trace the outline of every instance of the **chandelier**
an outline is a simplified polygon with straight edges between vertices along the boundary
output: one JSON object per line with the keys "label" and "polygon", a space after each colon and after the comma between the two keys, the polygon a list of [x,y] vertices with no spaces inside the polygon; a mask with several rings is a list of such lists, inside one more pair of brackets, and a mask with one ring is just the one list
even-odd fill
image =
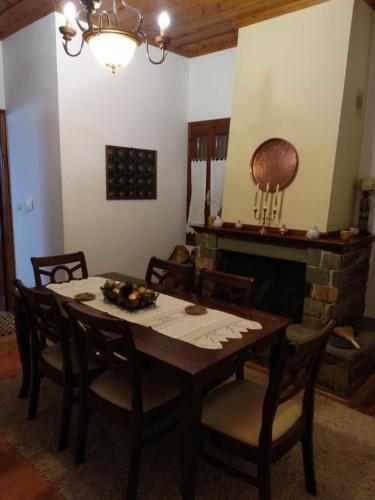
{"label": "chandelier", "polygon": [[[66,24],[58,29],[63,37],[63,46],[66,54],[74,58],[81,54],[85,42],[87,42],[95,58],[102,64],[112,69],[113,74],[119,68],[127,65],[131,60],[136,50],[142,43],[146,43],[146,52],[148,60],[154,64],[162,64],[167,56],[167,48],[171,40],[166,34],[166,30],[170,23],[169,15],[165,12],[160,13],[158,20],[161,34],[153,40],[162,52],[159,60],[152,60],[149,51],[149,42],[147,34],[142,29],[144,18],[138,9],[128,4],[128,0],[112,0],[112,9],[109,11],[102,8],[102,0],[80,0],[82,7],[77,11],[72,1],[65,5],[64,12],[66,19]],[[119,29],[118,24],[118,12],[119,8],[125,8],[136,13],[138,20],[135,29],[130,31]],[[73,25],[74,21],[81,32],[81,45],[76,53],[70,52],[69,42],[78,34]]]}

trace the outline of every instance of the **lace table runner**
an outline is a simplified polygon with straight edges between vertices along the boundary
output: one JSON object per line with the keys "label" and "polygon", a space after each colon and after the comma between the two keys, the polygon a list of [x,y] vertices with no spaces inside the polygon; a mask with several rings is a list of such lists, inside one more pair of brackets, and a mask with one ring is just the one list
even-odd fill
{"label": "lace table runner", "polygon": [[161,293],[156,301],[156,306],[130,312],[104,300],[100,288],[107,279],[99,277],[91,277],[86,279],[57,284],[48,284],[48,288],[61,295],[72,298],[78,293],[87,292],[96,294],[96,298],[87,304],[92,307],[116,317],[149,327],[167,336],[184,341],[199,347],[209,349],[222,349],[222,343],[229,339],[242,338],[241,332],[249,330],[259,330],[263,328],[260,323],[238,317],[218,310],[210,309],[204,315],[190,315],[185,312],[185,307],[193,304]]}

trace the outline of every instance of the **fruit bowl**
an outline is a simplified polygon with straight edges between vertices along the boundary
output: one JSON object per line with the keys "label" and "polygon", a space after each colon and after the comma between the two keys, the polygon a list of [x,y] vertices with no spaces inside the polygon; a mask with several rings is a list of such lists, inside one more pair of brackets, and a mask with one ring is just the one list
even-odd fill
{"label": "fruit bowl", "polygon": [[134,311],[151,306],[155,306],[157,298],[159,294],[153,290],[144,286],[129,282],[121,281],[107,280],[104,285],[100,288],[105,299],[121,307],[130,311]]}

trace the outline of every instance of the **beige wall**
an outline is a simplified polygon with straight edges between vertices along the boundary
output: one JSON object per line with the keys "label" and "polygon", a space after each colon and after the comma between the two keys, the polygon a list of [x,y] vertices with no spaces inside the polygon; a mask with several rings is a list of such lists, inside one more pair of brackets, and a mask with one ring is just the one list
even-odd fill
{"label": "beige wall", "polygon": [[[369,61],[373,20],[373,10],[362,0],[356,0],[354,9],[347,65],[345,86],[335,164],[328,220],[328,230],[335,230],[339,228],[349,227],[354,221],[354,212],[356,197],[356,187],[359,171],[365,111],[365,103],[369,71]],[[355,101],[362,96],[363,100],[362,108],[358,109]]]}
{"label": "beige wall", "polygon": [[325,3],[241,29],[237,53],[234,95],[223,208],[223,219],[230,222],[239,219],[247,223],[256,223],[251,212],[254,200],[255,188],[249,173],[249,161],[256,147],[265,140],[272,137],[282,137],[293,143],[298,151],[300,161],[298,173],[294,181],[284,192],[283,208],[280,223],[289,227],[304,229],[315,223],[322,231],[327,230],[330,200],[342,104],[354,0],[332,0]]}

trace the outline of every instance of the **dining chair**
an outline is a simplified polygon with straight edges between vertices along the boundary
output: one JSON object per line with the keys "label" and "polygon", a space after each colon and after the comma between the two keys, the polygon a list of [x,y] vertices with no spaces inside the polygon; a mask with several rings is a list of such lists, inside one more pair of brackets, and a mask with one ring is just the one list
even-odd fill
{"label": "dining chair", "polygon": [[78,386],[78,363],[71,344],[70,325],[67,319],[63,317],[56,299],[52,293],[27,288],[20,280],[15,280],[15,286],[19,293],[23,306],[30,335],[31,367],[31,384],[28,415],[28,420],[34,420],[37,414],[41,378],[45,377],[62,387],[63,391],[60,429],[58,440],[58,451],[67,448],[73,401],[73,395],[74,387]]}
{"label": "dining chair", "polygon": [[[56,283],[58,273],[60,278],[64,275],[64,278],[58,280],[59,282],[64,281],[70,281],[76,279],[88,278],[88,272],[85,257],[83,251],[73,253],[60,255],[41,257],[32,257],[31,261],[33,268],[36,286],[39,288],[43,286],[42,277],[46,277],[46,283]],[[77,278],[74,274],[79,271],[81,272]]]}
{"label": "dining chair", "polygon": [[[168,373],[161,370],[141,371],[142,362],[134,344],[131,326],[128,322],[98,314],[83,305],[70,302],[63,305],[70,319],[78,353],[80,389],[78,433],[75,456],[75,460],[78,464],[84,461],[90,413],[94,411],[105,414],[122,423],[126,424],[128,429],[130,458],[129,463],[127,492],[126,496],[127,500],[136,499],[142,447],[161,433],[160,431],[145,438],[143,434],[146,427],[167,415],[177,408],[177,400],[179,392],[179,386],[174,377],[170,377]],[[88,360],[92,360],[105,369],[104,373],[93,380],[89,378],[87,366]]]}
{"label": "dining chair", "polygon": [[191,264],[182,264],[167,260],[163,260],[156,257],[151,257],[149,261],[145,277],[145,281],[149,283],[156,283],[166,288],[177,289],[184,291],[189,291],[192,285],[194,266]]}
{"label": "dining chair", "polygon": [[201,269],[198,277],[196,290],[198,294],[226,301],[227,302],[240,304],[246,306],[251,306],[252,294],[255,283],[255,278],[239,276],[227,273],[216,271],[210,271],[206,269]]}
{"label": "dining chair", "polygon": [[316,494],[316,484],[313,454],[313,436],[314,392],[322,358],[329,336],[335,325],[335,320],[331,319],[320,329],[297,346],[290,343],[285,346],[278,358],[270,374],[268,388],[248,380],[238,380],[225,384],[208,394],[203,404],[201,426],[203,443],[208,442],[212,445],[257,465],[257,476],[252,476],[222,462],[202,449],[202,458],[214,465],[257,486],[260,500],[271,500],[271,464],[285,454],[300,440],[302,447],[306,488],[309,493]]}

